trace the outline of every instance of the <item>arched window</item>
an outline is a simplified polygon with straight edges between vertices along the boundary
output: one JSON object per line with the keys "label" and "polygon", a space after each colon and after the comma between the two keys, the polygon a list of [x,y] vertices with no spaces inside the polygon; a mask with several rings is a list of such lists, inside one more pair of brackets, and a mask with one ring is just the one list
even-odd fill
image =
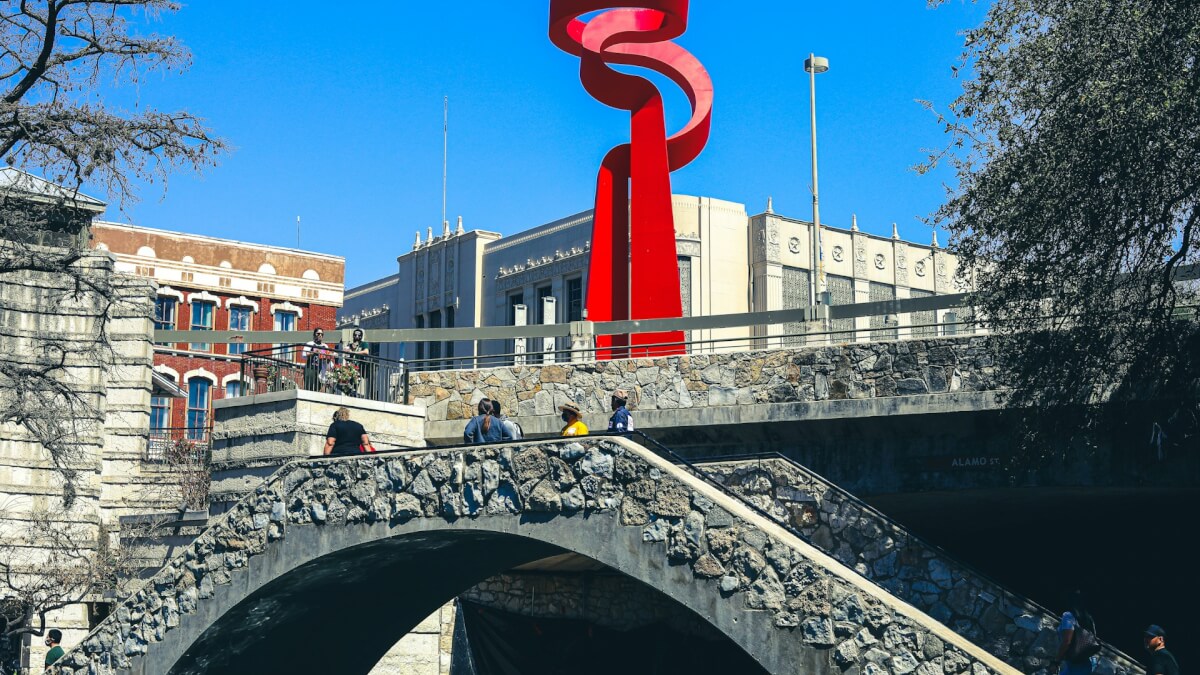
{"label": "arched window", "polygon": [[207,377],[197,376],[188,379],[187,437],[191,440],[205,440],[209,426],[213,381]]}

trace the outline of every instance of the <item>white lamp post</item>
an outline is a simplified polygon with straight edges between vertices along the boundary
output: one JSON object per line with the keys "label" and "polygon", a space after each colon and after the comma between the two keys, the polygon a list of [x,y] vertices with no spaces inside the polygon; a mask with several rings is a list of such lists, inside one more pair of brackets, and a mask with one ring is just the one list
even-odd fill
{"label": "white lamp post", "polygon": [[804,68],[810,75],[810,107],[811,141],[812,197],[813,223],[811,242],[811,281],[810,304],[815,306],[820,295],[819,287],[823,281],[823,263],[820,251],[821,241],[820,232],[818,178],[815,88],[815,75],[829,70],[829,62],[827,58],[814,56],[811,52],[809,57],[805,61]]}

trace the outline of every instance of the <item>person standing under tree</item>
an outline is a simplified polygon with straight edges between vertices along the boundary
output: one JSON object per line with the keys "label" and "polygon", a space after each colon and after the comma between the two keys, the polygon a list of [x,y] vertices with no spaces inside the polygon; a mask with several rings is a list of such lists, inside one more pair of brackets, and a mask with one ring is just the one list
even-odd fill
{"label": "person standing under tree", "polygon": [[44,667],[48,668],[62,658],[65,652],[60,645],[62,638],[62,632],[58,629],[52,629],[48,631],[45,643],[50,648],[45,657]]}

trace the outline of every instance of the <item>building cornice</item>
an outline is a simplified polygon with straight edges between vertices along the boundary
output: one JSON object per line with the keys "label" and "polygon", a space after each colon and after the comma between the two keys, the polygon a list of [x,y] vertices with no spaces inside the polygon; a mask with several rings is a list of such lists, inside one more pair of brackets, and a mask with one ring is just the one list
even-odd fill
{"label": "building cornice", "polygon": [[304,257],[312,259],[345,264],[345,257],[285,247],[257,244],[241,241],[147,227],[101,220],[94,220],[93,225],[176,239],[190,239],[255,251],[268,251]]}

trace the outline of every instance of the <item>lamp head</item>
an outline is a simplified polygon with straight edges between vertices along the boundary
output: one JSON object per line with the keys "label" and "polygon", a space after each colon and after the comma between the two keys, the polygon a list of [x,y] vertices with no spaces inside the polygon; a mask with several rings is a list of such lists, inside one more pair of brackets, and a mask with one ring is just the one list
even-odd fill
{"label": "lamp head", "polygon": [[826,57],[812,56],[812,57],[805,59],[804,67],[806,72],[812,72],[819,74],[829,71],[829,62]]}

